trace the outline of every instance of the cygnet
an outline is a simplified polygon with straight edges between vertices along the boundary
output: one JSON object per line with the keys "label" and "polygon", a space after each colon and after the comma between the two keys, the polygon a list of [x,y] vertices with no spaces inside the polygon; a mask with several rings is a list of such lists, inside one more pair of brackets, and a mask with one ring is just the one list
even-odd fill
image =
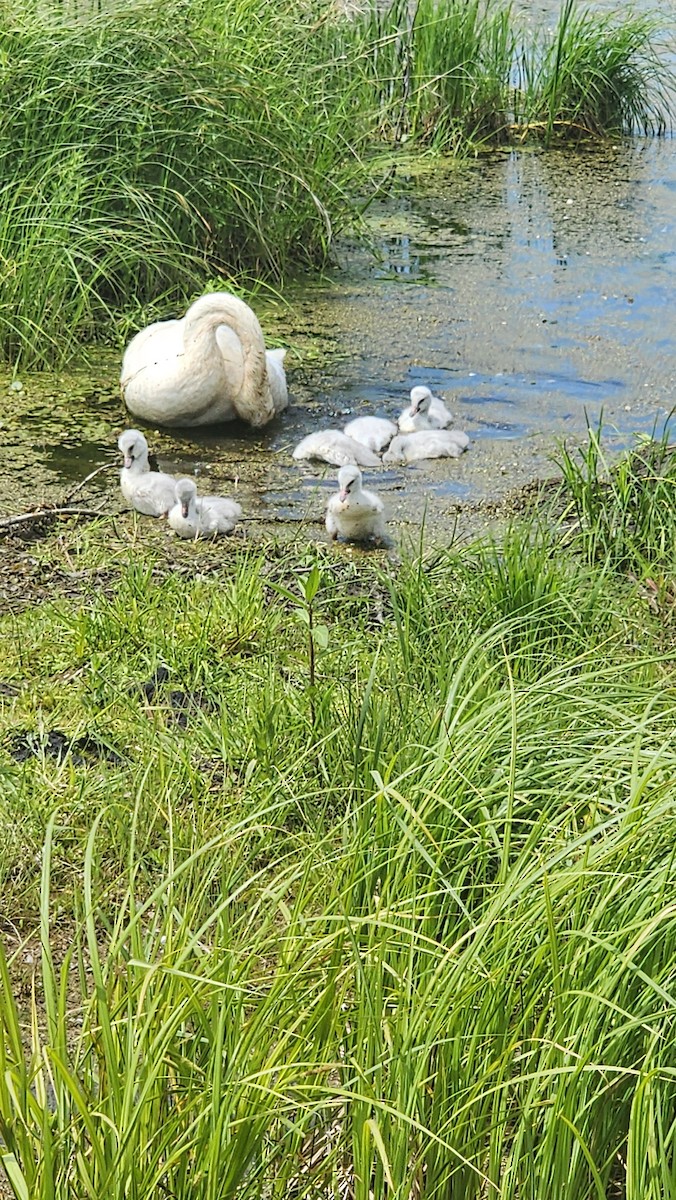
{"label": "cygnet", "polygon": [[442,400],[434,395],[428,387],[422,386],[416,386],[410,392],[410,406],[400,415],[398,423],[400,432],[405,433],[444,428],[452,423],[452,415]]}
{"label": "cygnet", "polygon": [[197,497],[194,480],[187,478],[180,478],[176,483],[175,489],[177,502],[170,512],[168,518],[170,526],[180,537],[194,539],[201,537],[212,537],[219,533],[230,533],[242,515],[241,506],[228,498],[213,496]]}
{"label": "cygnet", "polygon": [[397,433],[397,426],[391,421],[384,418],[364,416],[354,419],[345,426],[345,434],[365,446],[375,454],[381,454]]}
{"label": "cygnet", "polygon": [[469,444],[469,437],[461,431],[431,430],[400,435],[394,438],[388,450],[383,457],[383,462],[388,465],[405,464],[420,460],[444,457],[459,457]]}
{"label": "cygnet", "polygon": [[124,457],[124,465],[120,473],[120,485],[124,499],[135,509],[143,514],[156,517],[165,516],[176,502],[175,479],[168,474],[150,471],[147,440],[139,430],[125,430],[118,439],[118,447]]}
{"label": "cygnet", "polygon": [[350,464],[366,467],[380,465],[381,459],[368,448],[339,430],[328,429],[315,432],[306,436],[294,449],[293,456],[295,460],[317,459],[338,467]]}
{"label": "cygnet", "polygon": [[348,465],[341,468],[338,475],[339,491],[331,496],[327,504],[326,517],[326,529],[334,540],[339,536],[351,541],[365,541],[369,539],[384,539],[385,532],[384,506],[379,497],[371,491],[362,488],[362,474],[357,466]]}

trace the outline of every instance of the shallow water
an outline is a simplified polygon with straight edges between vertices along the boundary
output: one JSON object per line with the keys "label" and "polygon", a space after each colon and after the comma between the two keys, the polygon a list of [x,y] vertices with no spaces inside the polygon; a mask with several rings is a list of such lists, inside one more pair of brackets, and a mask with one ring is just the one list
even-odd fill
{"label": "shallow water", "polygon": [[[457,426],[468,431],[473,443],[461,460],[444,460],[369,474],[369,484],[385,494],[392,523],[413,530],[426,510],[428,528],[442,539],[459,505],[501,495],[538,475],[554,474],[551,458],[560,439],[582,440],[587,417],[595,425],[603,411],[609,444],[617,448],[662,426],[676,396],[676,322],[672,303],[676,277],[676,140],[633,140],[609,149],[561,152],[511,151],[459,165],[400,168],[390,193],[366,214],[375,256],[362,244],[342,243],[337,267],[319,282],[293,284],[285,293],[287,304],[260,308],[265,331],[293,347],[288,362],[292,408],[272,427],[256,433],[227,426],[211,431],[153,432],[150,440],[166,469],[199,474],[209,489],[237,493],[252,520],[298,529],[297,522],[321,523],[326,494],[335,486],[333,469],[294,464],[289,451],[302,435],[322,425],[341,426],[358,412],[394,416],[407,404],[409,388],[425,382],[449,400]],[[118,355],[107,355],[90,373],[21,379],[22,392],[3,381],[7,409],[0,425],[0,482],[3,512],[14,513],[43,498],[58,498],[114,452],[117,433],[129,422],[117,393]],[[100,475],[90,486],[117,511],[121,505],[113,472]]]}

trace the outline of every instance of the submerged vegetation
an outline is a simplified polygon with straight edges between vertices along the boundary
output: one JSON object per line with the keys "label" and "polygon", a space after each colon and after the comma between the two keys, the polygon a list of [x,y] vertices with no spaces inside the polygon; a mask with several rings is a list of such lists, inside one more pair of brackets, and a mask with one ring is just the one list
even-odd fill
{"label": "submerged vegetation", "polygon": [[0,354],[12,364],[43,366],[69,358],[86,342],[119,341],[154,313],[172,311],[206,287],[280,279],[291,270],[324,262],[334,239],[372,194],[365,152],[387,140],[459,153],[530,135],[541,140],[662,129],[666,121],[665,74],[653,49],[654,23],[646,17],[593,15],[566,0],[554,35],[524,38],[509,7],[484,6],[476,0],[397,0],[350,15],[322,2],[269,4],[266,0],[173,0],[160,5],[142,1],[81,12],[43,5],[4,10],[0,20],[2,134],[0,138]]}
{"label": "submerged vegetation", "polygon": [[[675,579],[676,511],[659,490],[638,494],[625,481],[645,478],[645,452],[603,479],[598,439],[580,459],[569,454],[568,483],[553,505],[513,523],[500,539],[408,558],[400,567],[313,550],[172,548],[178,562],[146,544],[141,565],[136,520],[66,529],[31,551],[47,576],[65,561],[85,592],[0,619],[4,676],[0,690],[0,884],[3,894],[0,1006],[0,1157],[14,1197],[59,1200],[74,1196],[155,1198],[372,1197],[530,1200],[676,1197],[673,1021],[676,1010],[675,795],[672,592],[649,590],[651,572]],[[639,528],[641,564],[607,543],[608,530]],[[651,451],[670,473],[666,444]]]}

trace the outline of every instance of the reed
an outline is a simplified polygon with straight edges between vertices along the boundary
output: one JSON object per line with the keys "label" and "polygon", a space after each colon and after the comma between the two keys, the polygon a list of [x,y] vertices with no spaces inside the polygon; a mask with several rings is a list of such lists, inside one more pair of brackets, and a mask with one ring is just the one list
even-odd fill
{"label": "reed", "polygon": [[0,246],[5,264],[0,301],[0,345],[6,358],[44,365],[72,354],[80,342],[114,335],[113,319],[120,310],[180,300],[216,279],[278,277],[292,266],[321,263],[350,209],[347,193],[354,176],[362,137],[344,64],[332,58],[331,40],[295,7],[228,3],[152,5],[143,1],[76,16],[24,13],[18,22],[6,13],[0,26],[0,46],[5,64],[0,89],[4,133],[0,138]]}
{"label": "reed", "polygon": [[546,40],[541,36],[522,51],[519,64],[520,91],[515,95],[516,119],[526,133],[534,133],[548,143],[555,139],[575,139],[636,133],[664,133],[670,121],[669,73],[655,50],[660,25],[653,16],[635,13],[598,13],[578,5],[575,0],[564,0],[554,36]]}

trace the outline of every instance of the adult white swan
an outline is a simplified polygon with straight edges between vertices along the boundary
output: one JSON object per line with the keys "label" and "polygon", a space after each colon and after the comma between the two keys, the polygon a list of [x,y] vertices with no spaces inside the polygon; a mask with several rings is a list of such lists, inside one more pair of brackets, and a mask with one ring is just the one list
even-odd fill
{"label": "adult white swan", "polygon": [[121,376],[121,386],[126,405],[133,414],[150,423],[168,426],[200,426],[239,418],[254,426],[264,426],[288,405],[288,398],[283,361],[285,350],[265,350],[263,332],[251,307],[230,293],[215,292],[206,294],[193,303],[183,318],[153,323],[135,336],[124,353]]}

